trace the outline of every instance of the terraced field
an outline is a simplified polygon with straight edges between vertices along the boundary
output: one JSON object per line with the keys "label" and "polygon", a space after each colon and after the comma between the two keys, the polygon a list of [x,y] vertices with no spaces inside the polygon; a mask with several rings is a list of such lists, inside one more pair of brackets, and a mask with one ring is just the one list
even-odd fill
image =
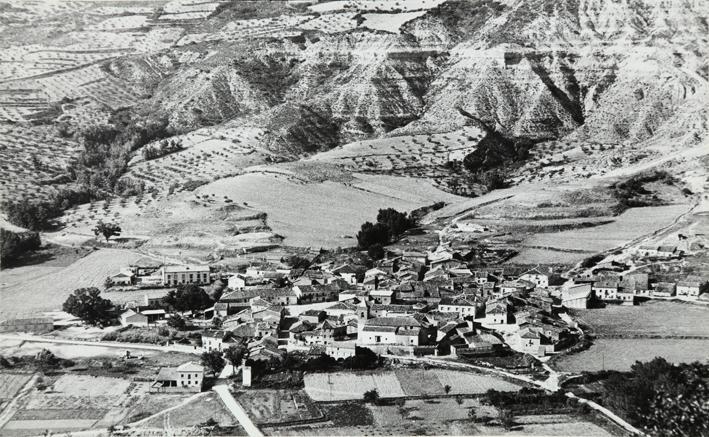
{"label": "terraced field", "polygon": [[55,178],[65,173],[67,165],[78,152],[79,146],[72,141],[58,138],[48,129],[37,128],[31,129],[2,125],[0,129],[0,170],[0,198],[5,201],[23,198],[34,199],[44,198],[54,189],[49,182]]}

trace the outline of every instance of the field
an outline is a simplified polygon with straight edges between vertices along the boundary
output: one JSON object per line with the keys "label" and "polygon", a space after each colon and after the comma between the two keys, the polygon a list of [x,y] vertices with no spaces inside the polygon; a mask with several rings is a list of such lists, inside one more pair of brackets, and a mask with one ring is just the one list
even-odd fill
{"label": "field", "polygon": [[451,386],[451,394],[479,394],[491,389],[503,391],[517,391],[520,387],[492,376],[438,369],[427,370],[430,374],[422,379],[422,371],[413,369],[405,369],[394,372],[333,373],[311,374],[305,375],[305,390],[314,401],[323,401],[361,399],[365,390],[376,389],[381,397],[397,397],[444,394],[443,388],[446,384]]}
{"label": "field", "polygon": [[4,409],[6,405],[16,394],[29,380],[32,376],[32,374],[22,373],[8,373],[2,372],[0,375],[0,412]]}
{"label": "field", "polygon": [[[371,419],[363,421],[359,424],[321,424],[306,426],[278,428],[269,431],[271,435],[296,436],[318,435],[327,436],[373,436],[396,435],[509,435],[501,427],[490,424],[475,423],[467,417],[471,408],[475,410],[477,418],[494,418],[499,414],[494,407],[481,405],[478,399],[461,399],[461,403],[451,398],[423,400],[407,400],[401,405],[367,405],[363,407],[371,411]],[[594,424],[575,417],[563,415],[540,415],[538,416],[519,416],[515,418],[516,426],[511,435],[556,436],[580,435],[589,436],[612,436],[606,430]],[[358,416],[364,416],[358,411]]]}
{"label": "field", "polygon": [[15,200],[20,198],[37,199],[45,198],[52,190],[51,186],[44,184],[43,181],[48,181],[65,173],[65,167],[78,151],[78,144],[71,141],[54,137],[49,130],[37,128],[32,129],[11,127],[3,124],[0,128],[0,155],[2,159],[0,166],[0,197],[5,201]]}
{"label": "field", "polygon": [[677,363],[698,361],[709,362],[709,340],[677,339],[603,339],[594,339],[594,344],[588,349],[582,352],[562,357],[552,365],[562,371],[575,373],[584,371],[617,370],[624,371],[629,370],[631,365],[637,361],[649,361],[656,357],[663,357],[669,361]]}
{"label": "field", "polygon": [[[140,426],[170,429],[173,428],[185,428],[194,426],[204,422],[211,418],[222,426],[231,426],[238,425],[238,421],[233,416],[226,408],[216,393],[212,392],[198,397],[188,403],[177,408],[160,414],[153,418],[141,423]],[[177,405],[173,401],[172,406]]]}
{"label": "field", "polygon": [[636,306],[630,306],[610,305],[602,309],[584,310],[575,310],[574,318],[583,324],[591,327],[594,334],[601,336],[622,336],[644,335],[651,336],[655,335],[664,336],[705,336],[709,339],[709,324],[706,323],[709,318],[709,308],[701,305],[694,305],[668,301],[651,300]]}
{"label": "field", "polygon": [[[14,356],[32,356],[45,349],[50,351],[60,358],[73,359],[91,357],[120,357],[125,356],[126,350],[130,350],[130,344],[120,348],[100,346],[90,344],[86,345],[66,344],[47,342],[30,342],[19,340],[2,339],[0,342],[0,354]],[[159,353],[151,350],[136,349],[132,351],[132,356],[152,356]]]}
{"label": "field", "polygon": [[400,27],[409,21],[423,15],[426,11],[420,11],[416,12],[411,12],[395,14],[389,14],[371,13],[363,14],[364,22],[361,26],[374,30],[380,30],[393,33],[399,33]]}
{"label": "field", "polygon": [[283,390],[251,390],[237,393],[236,397],[239,402],[246,410],[249,415],[257,424],[293,421],[319,418],[323,415],[320,410],[305,393],[301,391]]}
{"label": "field", "polygon": [[217,199],[227,197],[239,203],[244,202],[251,208],[268,214],[268,223],[274,232],[285,237],[285,244],[290,246],[313,247],[324,247],[351,246],[355,244],[353,238],[362,223],[374,220],[378,209],[390,207],[407,211],[439,201],[454,201],[457,197],[437,190],[424,180],[387,176],[354,175],[354,180],[348,184],[329,181],[311,183],[299,181],[294,175],[280,174],[251,173],[217,181],[201,187],[194,192],[198,196],[215,194]]}
{"label": "field", "polygon": [[9,431],[10,435],[26,435],[39,434],[46,429],[54,432],[85,429],[93,427],[100,427],[115,423],[123,417],[128,407],[147,393],[149,383],[139,382],[131,382],[125,379],[87,376],[81,375],[63,375],[56,378],[50,378],[44,383],[48,386],[44,390],[39,384],[19,399],[17,409],[3,428],[3,435]]}
{"label": "field", "polygon": [[67,296],[75,289],[85,287],[98,287],[102,290],[106,277],[116,273],[121,268],[141,258],[138,253],[117,249],[100,249],[59,270],[51,266],[51,272],[47,274],[24,279],[18,278],[17,282],[7,283],[3,280],[0,296],[2,303],[0,310],[0,318],[24,315],[30,315],[60,309]]}
{"label": "field", "polygon": [[[638,208],[633,208],[616,217],[612,223],[586,228],[582,228],[553,233],[543,233],[534,235],[524,241],[522,250],[518,256],[509,261],[513,263],[521,263],[536,260],[536,263],[558,263],[579,261],[595,253],[610,249],[630,242],[637,238],[655,231],[669,225],[680,215],[688,210],[690,206],[683,204],[676,205]],[[533,252],[527,253],[527,249]]]}

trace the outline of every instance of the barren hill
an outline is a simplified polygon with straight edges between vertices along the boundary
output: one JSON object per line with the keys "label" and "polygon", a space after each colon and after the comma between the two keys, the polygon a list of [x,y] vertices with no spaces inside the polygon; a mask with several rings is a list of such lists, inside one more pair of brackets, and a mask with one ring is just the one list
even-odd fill
{"label": "barren hill", "polygon": [[[303,174],[338,175],[335,179],[288,181],[283,193],[318,190],[359,199],[366,189],[340,173],[366,175],[375,186],[376,201],[349,204],[352,218],[371,216],[388,198],[410,209],[440,197],[454,203],[496,188],[488,172],[499,171],[507,182],[520,187],[584,183],[604,185],[607,178],[662,166],[684,171],[701,165],[692,159],[706,155],[708,78],[707,41],[709,6],[703,2],[640,0],[617,2],[613,0],[445,0],[302,2],[195,2],[174,0],[158,8],[148,1],[110,7],[89,1],[54,7],[15,1],[0,32],[8,61],[0,71],[0,118],[8,134],[0,138],[1,151],[8,156],[3,192],[11,197],[50,198],[56,187],[72,188],[88,182],[72,178],[71,157],[81,153],[81,130],[115,123],[115,111],[166,123],[154,138],[144,132],[104,168],[88,184],[118,175],[121,182],[104,183],[91,194],[128,196],[129,200],[105,202],[106,215],[126,222],[126,228],[141,236],[160,231],[151,224],[171,202],[182,205],[195,195],[206,212],[232,201],[256,213],[278,216],[277,192],[255,207],[242,182],[254,179],[268,188],[273,173],[284,174],[276,164],[308,159],[308,167],[292,167],[288,177],[302,178]],[[62,221],[80,235],[98,218],[92,205],[75,207]],[[142,150],[157,147],[167,134],[182,144],[180,149],[146,160]],[[29,156],[37,151],[66,156],[66,168],[44,168]],[[233,235],[215,226],[213,243],[199,244],[202,251],[231,244]],[[25,180],[32,165],[53,178],[39,183]],[[64,139],[36,144],[36,133],[54,130]],[[15,36],[32,28],[53,29],[62,39],[42,30],[25,41]],[[267,220],[257,231],[297,228],[296,222],[274,226]],[[329,228],[337,240],[356,231],[343,226]],[[254,238],[273,245],[284,234]],[[336,172],[316,170],[317,165],[338,167]],[[337,189],[309,184],[338,183]],[[411,196],[424,189],[426,196]]]}

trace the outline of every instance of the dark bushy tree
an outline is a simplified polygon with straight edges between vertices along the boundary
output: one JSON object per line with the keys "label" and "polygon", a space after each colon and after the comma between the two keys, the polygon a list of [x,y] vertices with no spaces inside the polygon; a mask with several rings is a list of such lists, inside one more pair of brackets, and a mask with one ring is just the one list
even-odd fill
{"label": "dark bushy tree", "polygon": [[378,391],[375,389],[374,389],[366,391],[363,395],[363,399],[365,402],[372,403],[376,404],[378,401],[380,397]]}
{"label": "dark bushy tree", "polygon": [[182,330],[186,328],[186,322],[184,318],[177,314],[174,314],[168,318],[167,321],[167,325],[173,328],[180,330]]}
{"label": "dark bushy tree", "polygon": [[81,319],[88,324],[103,326],[108,325],[112,319],[111,310],[113,306],[111,301],[100,296],[100,289],[93,287],[89,288],[82,288],[75,290],[73,294],[69,296],[62,306],[63,310]]}
{"label": "dark bushy tree", "polygon": [[415,225],[409,218],[406,213],[402,213],[391,208],[379,209],[377,217],[377,222],[386,226],[388,228],[390,236],[397,237],[407,230],[411,228]]}
{"label": "dark bushy tree", "polygon": [[194,311],[204,309],[209,307],[214,303],[202,288],[194,284],[182,284],[178,286],[176,290],[172,290],[163,298],[162,302],[178,311]]}
{"label": "dark bushy tree", "polygon": [[212,350],[214,351],[203,352],[201,356],[201,364],[215,374],[219,374],[225,366],[225,361],[223,357],[221,352],[217,350]]}
{"label": "dark bushy tree", "polygon": [[41,241],[38,233],[34,232],[13,232],[0,228],[0,262],[3,266],[12,264],[17,261],[23,254],[41,248]]}
{"label": "dark bushy tree", "polygon": [[96,226],[92,231],[96,236],[101,235],[106,239],[106,242],[108,242],[110,237],[120,235],[121,231],[121,227],[115,223],[105,223],[102,221],[100,219]]}
{"label": "dark bushy tree", "polygon": [[388,227],[381,223],[372,224],[371,222],[366,222],[361,226],[361,230],[358,232],[357,237],[358,245],[360,249],[365,250],[375,244],[384,245],[389,243],[390,239],[390,233]]}

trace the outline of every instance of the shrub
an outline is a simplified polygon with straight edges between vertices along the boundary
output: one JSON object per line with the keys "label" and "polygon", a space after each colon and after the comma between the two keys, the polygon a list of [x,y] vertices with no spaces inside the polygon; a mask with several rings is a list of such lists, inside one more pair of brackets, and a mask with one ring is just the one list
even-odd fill
{"label": "shrub", "polygon": [[13,232],[0,228],[0,263],[4,266],[15,263],[25,253],[39,249],[41,245],[41,241],[38,233],[34,232]]}

